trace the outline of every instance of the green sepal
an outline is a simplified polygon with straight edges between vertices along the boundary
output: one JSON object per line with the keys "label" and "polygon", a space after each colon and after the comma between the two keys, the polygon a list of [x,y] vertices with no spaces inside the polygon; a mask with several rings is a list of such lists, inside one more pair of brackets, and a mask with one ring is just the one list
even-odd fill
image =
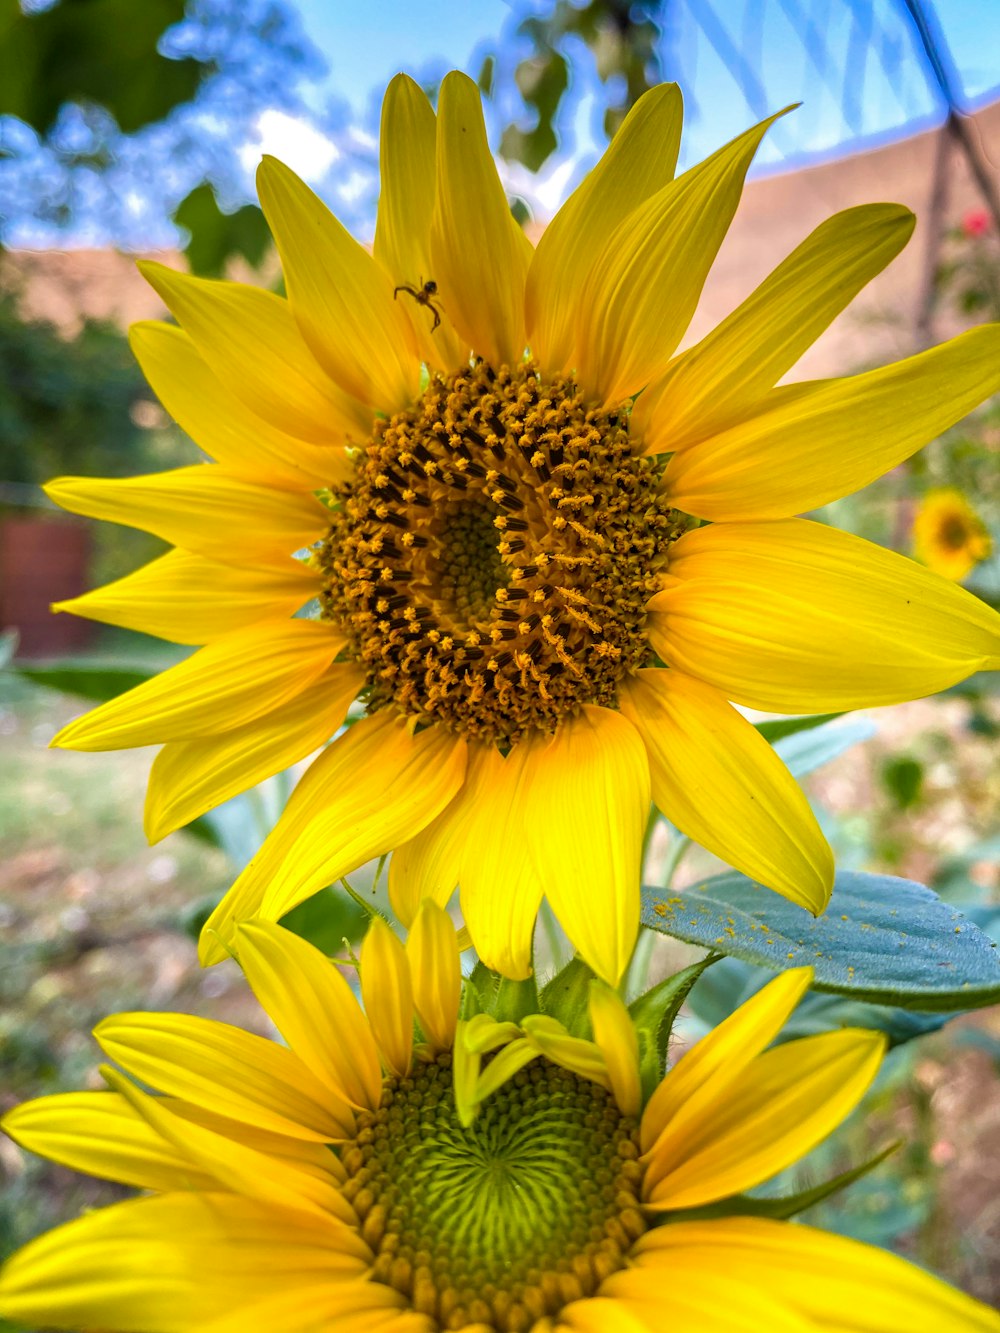
{"label": "green sepal", "polygon": [[636,1030],[639,1048],[639,1061],[643,1103],[648,1100],[663,1076],[672,1028],[682,1004],[690,991],[703,972],[722,955],[711,954],[698,962],[661,981],[629,1005],[629,1013]]}
{"label": "green sepal", "polygon": [[664,1222],[714,1219],[735,1216],[746,1216],[785,1220],[793,1217],[852,1184],[873,1170],[902,1145],[900,1140],[894,1142],[869,1160],[818,1185],[783,1197],[756,1197],[748,1195],[736,1195],[696,1208],[680,1210],[664,1216]]}
{"label": "green sepal", "polygon": [[493,1007],[488,1011],[499,1022],[507,1021],[517,1023],[530,1014],[536,1014],[539,1009],[539,998],[535,979],[533,975],[523,980],[513,980],[501,977],[497,985]]}
{"label": "green sepal", "polygon": [[592,1034],[589,1016],[589,987],[596,974],[581,958],[575,957],[545,985],[539,998],[542,1012],[558,1020],[572,1036],[590,1040]]}
{"label": "green sepal", "polygon": [[478,959],[469,976],[463,980],[460,1017],[465,1020],[483,1012],[492,1014],[499,977]]}

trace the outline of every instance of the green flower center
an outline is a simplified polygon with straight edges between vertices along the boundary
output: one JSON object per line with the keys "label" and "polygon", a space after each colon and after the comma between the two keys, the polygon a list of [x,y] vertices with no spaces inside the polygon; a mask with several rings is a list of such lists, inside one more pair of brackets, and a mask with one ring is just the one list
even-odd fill
{"label": "green flower center", "polygon": [[647,1228],[639,1206],[641,1178],[635,1121],[623,1117],[609,1092],[539,1057],[485,1102],[469,1129],[459,1124],[453,1094],[450,1056],[418,1066],[407,1080],[387,1079],[379,1111],[360,1117],[356,1142],[341,1153],[349,1177],[344,1190],[360,1217],[362,1234],[375,1253],[373,1277],[405,1293],[415,1309],[435,1319],[440,1330],[459,1329],[474,1323],[521,1333],[571,1301],[594,1293],[602,1280],[621,1267],[634,1240]]}
{"label": "green flower center", "polygon": [[570,378],[543,381],[533,365],[493,368],[482,362],[444,377],[435,374],[416,406],[378,424],[359,458],[356,481],[342,493],[319,558],[326,575],[321,601],[324,616],[344,628],[369,672],[369,708],[396,704],[403,712],[500,745],[514,744],[528,729],[554,730],[563,716],[586,703],[615,707],[621,679],[652,656],[643,628],[646,601],[659,589],[669,547],[687,522],[661,495],[661,463],[635,455],[625,415],[587,406]]}

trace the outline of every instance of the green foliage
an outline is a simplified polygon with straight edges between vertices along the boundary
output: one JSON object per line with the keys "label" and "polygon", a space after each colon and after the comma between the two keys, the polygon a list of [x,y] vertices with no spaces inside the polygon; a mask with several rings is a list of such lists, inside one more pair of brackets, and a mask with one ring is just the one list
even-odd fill
{"label": "green foliage", "polygon": [[909,809],[919,802],[923,786],[924,770],[920,762],[909,756],[902,755],[891,757],[884,762],[881,769],[881,779],[886,790],[893,800],[897,808],[901,810]]}
{"label": "green foliage", "polygon": [[81,660],[68,658],[46,663],[26,663],[18,668],[18,674],[38,685],[100,703],[105,702],[145,682],[157,674],[156,670],[129,666],[114,662],[105,663],[89,659]]}
{"label": "green foliage", "polygon": [[23,318],[16,293],[0,291],[0,481],[39,485],[62,472],[95,475],[126,475],[157,465],[151,433],[134,423],[133,412],[149,393],[123,333],[109,324],[87,318],[73,336],[64,336],[51,322]]}
{"label": "green foliage", "polygon": [[164,30],[184,17],[185,0],[65,0],[40,13],[25,14],[17,0],[0,0],[0,114],[15,115],[43,134],[51,128],[64,102],[95,103],[108,109],[123,132],[130,133],[164,118],[176,105],[190,100],[209,67],[190,59],[172,60],[159,55],[157,47]]}
{"label": "green foliage", "polygon": [[669,1043],[673,1025],[684,1002],[705,971],[718,960],[719,955],[713,954],[658,983],[629,1006],[629,1012],[637,1031],[641,1084],[644,1099],[648,1099],[662,1077],[665,1069]]}
{"label": "green foliage", "polygon": [[253,268],[258,268],[269,248],[270,235],[261,210],[255,205],[248,204],[227,215],[219,209],[212,187],[205,182],[187,195],[174,214],[174,221],[189,233],[189,239],[184,248],[191,272],[211,278],[222,276],[229,258],[238,254]]}
{"label": "green foliage", "polygon": [[588,1038],[592,1035],[588,1012],[590,983],[596,975],[581,958],[575,957],[546,984],[541,993],[540,1000],[542,1011],[562,1023],[573,1036]]}
{"label": "green foliage", "polygon": [[826,913],[819,918],[736,872],[717,876],[682,892],[644,889],[642,923],[661,932],[775,971],[808,964],[815,968],[815,988],[874,1003],[939,1013],[977,1008],[1000,1001],[1000,962],[995,944],[974,924],[923,885],[882,875],[840,872]]}

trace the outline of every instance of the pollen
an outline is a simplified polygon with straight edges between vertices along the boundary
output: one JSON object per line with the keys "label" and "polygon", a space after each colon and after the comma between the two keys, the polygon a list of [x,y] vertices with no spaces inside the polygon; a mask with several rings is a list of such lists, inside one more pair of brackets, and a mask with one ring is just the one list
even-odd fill
{"label": "pollen", "polygon": [[455,731],[507,747],[533,728],[552,732],[564,715],[587,703],[615,707],[622,677],[653,659],[644,631],[644,604],[660,587],[671,544],[683,531],[687,518],[669,507],[660,492],[661,462],[636,455],[626,415],[587,405],[569,378],[543,379],[532,363],[496,369],[480,362],[447,376],[434,375],[416,406],[377,424],[359,459],[356,480],[337,494],[331,527],[319,556],[326,577],[321,603],[324,616],[343,628],[368,671],[369,709],[395,704],[409,717],[438,722]]}
{"label": "pollen", "polygon": [[359,1116],[356,1141],[340,1150],[348,1178],[342,1190],[358,1214],[360,1232],[375,1254],[372,1277],[404,1293],[412,1308],[429,1317],[435,1330],[461,1329],[470,1325],[512,1333],[523,1333],[570,1302],[594,1294],[605,1277],[625,1266],[625,1256],[646,1227],[640,1204],[642,1174],[635,1121],[622,1116],[610,1093],[541,1057],[526,1066],[484,1103],[471,1127],[461,1126],[455,1109],[450,1055],[419,1066],[407,1079],[387,1078],[379,1110]]}

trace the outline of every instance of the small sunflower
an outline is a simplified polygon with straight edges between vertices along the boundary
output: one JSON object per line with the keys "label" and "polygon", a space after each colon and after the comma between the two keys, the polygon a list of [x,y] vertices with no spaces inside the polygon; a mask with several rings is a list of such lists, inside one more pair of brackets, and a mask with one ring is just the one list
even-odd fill
{"label": "small sunflower", "polygon": [[980,517],[963,494],[954,488],[942,488],[929,491],[923,496],[913,522],[913,548],[915,556],[931,570],[947,579],[958,581],[964,579],[974,566],[992,555],[993,544],[989,533]]}
{"label": "small sunflower", "polygon": [[7,1115],[3,1126],[20,1143],[61,1163],[150,1193],[75,1220],[28,1244],[0,1275],[0,1314],[50,1327],[149,1333],[237,1333],[260,1327],[283,1333],[491,1333],[628,1333],[850,1329],[857,1333],[895,1333],[918,1328],[998,1333],[1000,1316],[889,1253],[804,1226],[753,1215],[740,1193],[782,1170],[822,1140],[857,1104],[880,1067],[884,1035],[849,1029],[770,1046],[812,978],[810,968],[783,973],[692,1049],[644,1095],[636,1027],[617,993],[598,979],[590,984],[591,1039],[575,1036],[546,1012],[501,1022],[463,999],[456,932],[446,912],[429,901],[419,910],[406,945],[379,919],[360,950],[362,1009],[336,964],[277,924],[258,922],[239,927],[233,936],[247,980],[289,1047],[192,1015],[134,1013],[108,1018],[94,1034],[107,1054],[154,1095],[110,1067],[103,1070],[111,1091],[62,1094],[27,1103]]}
{"label": "small sunflower", "polygon": [[829,322],[906,244],[914,219],[902,206],[853,207],[822,224],[708,338],[675,356],[736,206],[747,169],[772,116],[675,180],[682,98],[674,85],[649,91],[533,249],[513,219],[489,149],[476,85],[456,72],[444,79],[436,113],[411,79],[395,78],[383,104],[379,222],[370,255],[293,173],[270,158],[259,168],[259,196],[282,259],[288,299],[241,284],[200,280],[151,263],[141,266],[180,324],[137,324],[132,346],[166,408],[215,462],[130,480],[58,479],[48,493],[69,510],[150,530],[177,548],[140,571],[60,608],[200,647],[188,660],[68,725],[54,743],[84,751],[162,743],[150,779],[145,828],[153,841],[327,743],[357,695],[366,712],[313,763],[272,835],[207,925],[202,961],[218,961],[241,919],[276,919],[323,886],[389,850],[392,906],[406,924],[425,895],[445,903],[458,884],[466,923],[483,961],[515,979],[529,973],[532,929],[544,893],[582,956],[609,982],[621,976],[637,934],[640,851],[650,798],[676,826],[741,871],[817,913],[828,902],[832,855],[798,786],[734,704],[787,713],[849,709],[923,696],[1000,661],[1000,618],[977,600],[894,554],[796,515],[866,485],[1000,388],[1000,328],[984,326],[904,362],[849,379],[774,387]]}

